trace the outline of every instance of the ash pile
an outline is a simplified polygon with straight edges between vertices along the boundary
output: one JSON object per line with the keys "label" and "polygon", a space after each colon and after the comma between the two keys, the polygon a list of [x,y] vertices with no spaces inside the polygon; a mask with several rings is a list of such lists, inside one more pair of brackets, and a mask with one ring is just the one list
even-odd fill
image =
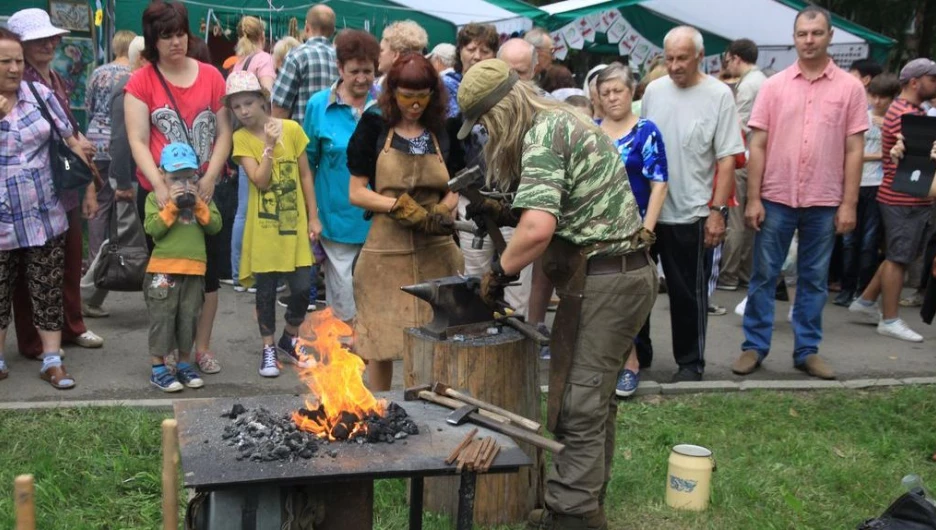
{"label": "ash pile", "polygon": [[[291,461],[328,456],[333,458],[337,456],[337,450],[329,447],[329,442],[312,433],[298,429],[290,413],[278,415],[262,407],[250,411],[240,404],[234,404],[231,410],[220,415],[232,421],[224,427],[221,437],[228,446],[237,449],[236,459],[240,461],[249,459],[253,461]],[[332,437],[339,441],[362,443],[393,443],[397,441],[419,433],[418,427],[408,416],[403,408],[392,402],[388,406],[384,418],[372,413],[361,420],[351,414],[342,414],[342,423],[331,428]],[[300,409],[297,413],[314,420],[325,417],[320,407],[314,410]],[[357,429],[351,426],[362,422],[367,428]]]}

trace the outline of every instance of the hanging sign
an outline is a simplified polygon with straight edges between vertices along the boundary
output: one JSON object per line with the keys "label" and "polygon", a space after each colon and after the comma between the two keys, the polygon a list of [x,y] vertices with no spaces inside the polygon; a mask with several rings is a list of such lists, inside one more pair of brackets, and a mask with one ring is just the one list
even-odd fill
{"label": "hanging sign", "polygon": [[568,54],[568,47],[562,35],[561,31],[557,31],[550,34],[552,38],[554,45],[553,58],[559,61],[564,60]]}
{"label": "hanging sign", "polygon": [[593,43],[595,40],[595,30],[588,18],[589,17],[583,17],[576,20],[576,24],[579,31],[583,37],[585,42],[589,43]]}
{"label": "hanging sign", "polygon": [[573,22],[560,29],[560,31],[570,49],[580,50],[584,48],[585,40],[582,34],[575,23]]}

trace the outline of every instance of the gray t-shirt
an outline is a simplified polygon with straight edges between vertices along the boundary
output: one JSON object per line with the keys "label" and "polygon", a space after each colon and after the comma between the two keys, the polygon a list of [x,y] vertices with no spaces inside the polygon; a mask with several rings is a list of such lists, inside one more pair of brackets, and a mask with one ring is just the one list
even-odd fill
{"label": "gray t-shirt", "polygon": [[669,188],[659,221],[668,224],[688,224],[709,215],[708,203],[712,198],[717,159],[745,152],[734,98],[729,86],[706,74],[702,81],[693,87],[684,89],[677,87],[668,76],[657,80],[648,85],[642,101],[642,117],[649,119],[657,125],[667,146],[667,162],[669,174]]}
{"label": "gray t-shirt", "polygon": [[[865,145],[864,150],[865,154],[881,153],[882,149],[882,130],[881,126],[875,123],[872,113],[868,111],[869,124],[869,128],[864,134]],[[881,186],[883,179],[883,165],[881,160],[875,161],[864,162],[860,186]]]}

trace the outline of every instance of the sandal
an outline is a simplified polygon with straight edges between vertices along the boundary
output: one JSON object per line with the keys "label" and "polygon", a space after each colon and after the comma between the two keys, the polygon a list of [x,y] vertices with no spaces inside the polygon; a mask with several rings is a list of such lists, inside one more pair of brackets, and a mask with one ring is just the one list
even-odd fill
{"label": "sandal", "polygon": [[206,374],[214,374],[220,372],[222,368],[219,362],[210,351],[196,353],[195,358],[200,371]]}
{"label": "sandal", "polygon": [[76,384],[74,379],[67,373],[62,365],[58,364],[49,367],[43,371],[40,372],[41,379],[50,383],[55,388],[61,390],[65,390],[73,388]]}

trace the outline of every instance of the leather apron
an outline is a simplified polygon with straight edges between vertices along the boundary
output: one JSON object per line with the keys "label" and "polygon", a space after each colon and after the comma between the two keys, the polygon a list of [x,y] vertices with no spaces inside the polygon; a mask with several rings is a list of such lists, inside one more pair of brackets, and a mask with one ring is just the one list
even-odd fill
{"label": "leather apron", "polygon": [[[404,329],[426,324],[433,319],[431,305],[403,291],[399,287],[457,274],[463,268],[463,257],[452,236],[430,235],[403,227],[385,213],[375,212],[369,232],[354,269],[353,284],[357,314],[355,320],[355,351],[365,360],[396,360],[404,358]],[[377,160],[374,192],[394,199],[406,192],[417,202],[427,209],[438,203],[448,192],[449,175],[436,136],[431,135],[436,152],[423,155],[412,155],[390,147],[395,132],[391,129]]]}
{"label": "leather apron", "polygon": [[579,246],[558,237],[553,238],[542,257],[543,271],[552,283],[560,299],[551,333],[548,394],[547,407],[547,430],[554,431],[557,425],[567,381],[572,365],[579,331],[587,267],[587,253],[592,248]]}

